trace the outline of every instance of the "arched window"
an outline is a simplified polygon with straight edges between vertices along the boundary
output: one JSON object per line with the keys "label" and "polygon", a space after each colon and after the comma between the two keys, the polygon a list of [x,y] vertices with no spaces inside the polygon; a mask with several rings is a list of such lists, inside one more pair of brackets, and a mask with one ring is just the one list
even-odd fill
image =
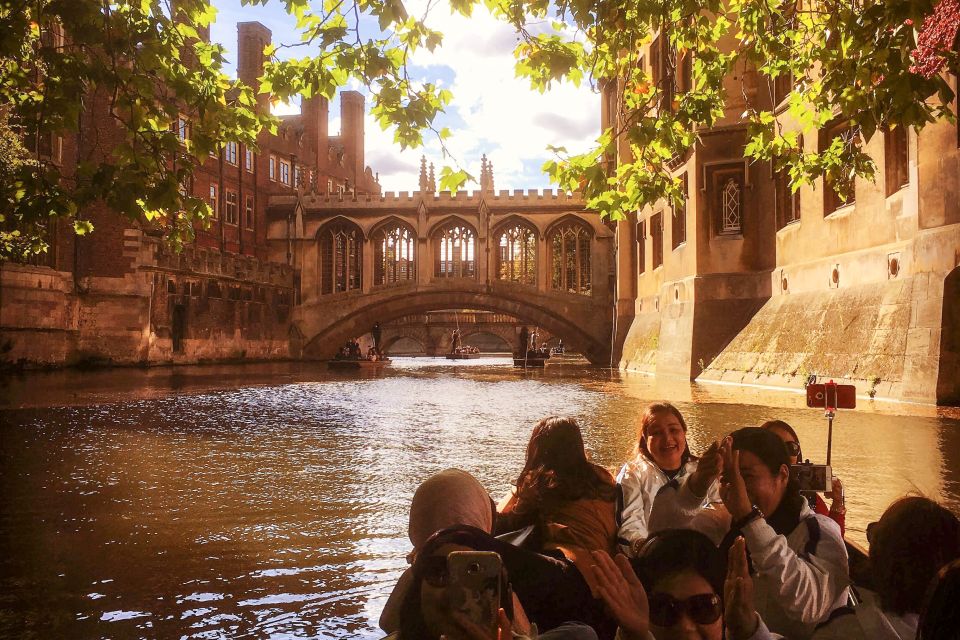
{"label": "arched window", "polygon": [[417,238],[412,229],[399,223],[383,227],[374,233],[372,240],[375,253],[374,260],[374,285],[380,285],[415,281],[416,275],[415,250]]}
{"label": "arched window", "polygon": [[474,278],[476,269],[475,251],[476,245],[476,238],[473,230],[466,226],[458,223],[452,222],[443,228],[435,238],[435,275],[439,277],[462,278]]}
{"label": "arched window", "polygon": [[497,276],[500,280],[516,282],[523,284],[536,285],[536,268],[537,238],[535,230],[525,225],[519,223],[501,230],[498,240],[498,253]]}
{"label": "arched window", "polygon": [[322,230],[319,238],[321,251],[320,271],[321,294],[327,294],[361,289],[362,239],[359,228],[347,222],[337,222]]}
{"label": "arched window", "polygon": [[590,249],[591,233],[584,224],[573,221],[568,221],[555,228],[550,235],[552,278],[552,289],[557,290],[589,295],[592,289],[591,280],[591,253]]}

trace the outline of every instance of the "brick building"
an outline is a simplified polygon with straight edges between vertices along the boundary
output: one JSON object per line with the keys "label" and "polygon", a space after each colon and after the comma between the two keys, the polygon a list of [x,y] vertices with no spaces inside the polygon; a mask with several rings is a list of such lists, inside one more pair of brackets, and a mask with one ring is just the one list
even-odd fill
{"label": "brick building", "polygon": [[[81,238],[54,223],[49,233],[50,251],[32,264],[2,264],[0,276],[0,351],[5,362],[26,365],[56,365],[76,362],[149,363],[211,359],[288,357],[289,317],[297,295],[298,280],[295,270],[281,258],[271,261],[265,234],[269,198],[306,190],[329,194],[379,194],[381,188],[364,158],[364,97],[351,90],[340,94],[342,131],[339,136],[328,135],[329,105],[323,96],[303,100],[300,114],[283,116],[276,135],[263,131],[258,138],[259,151],[229,142],[197,168],[187,186],[195,196],[207,199],[214,213],[207,228],[197,227],[195,241],[180,254],[171,254],[151,232],[103,207],[82,212],[95,226],[94,234]],[[78,133],[51,139],[36,150],[61,166],[68,182],[80,160],[106,161],[124,135],[110,116],[108,97],[94,93],[87,97]],[[238,24],[238,76],[256,90],[264,65],[263,49],[271,40],[271,32],[259,22]],[[181,139],[190,136],[190,114],[182,114],[174,128]],[[269,95],[259,94],[258,109],[269,109]]]}

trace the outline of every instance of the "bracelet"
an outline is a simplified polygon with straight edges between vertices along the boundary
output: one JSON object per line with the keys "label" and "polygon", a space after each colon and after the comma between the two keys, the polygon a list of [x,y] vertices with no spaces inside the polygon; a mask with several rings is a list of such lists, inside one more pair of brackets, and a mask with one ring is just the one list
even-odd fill
{"label": "bracelet", "polygon": [[764,514],[757,505],[753,505],[751,511],[743,517],[734,521],[732,524],[731,529],[740,530],[748,524],[755,520],[764,518]]}

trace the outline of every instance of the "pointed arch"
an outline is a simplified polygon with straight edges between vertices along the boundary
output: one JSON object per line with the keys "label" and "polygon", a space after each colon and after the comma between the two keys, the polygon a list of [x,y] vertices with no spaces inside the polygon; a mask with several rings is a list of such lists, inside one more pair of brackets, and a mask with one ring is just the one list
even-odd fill
{"label": "pointed arch", "polygon": [[412,225],[395,216],[391,216],[375,226],[369,235],[374,253],[374,286],[408,283],[416,282],[417,244],[417,233]]}
{"label": "pointed arch", "polygon": [[537,248],[539,237],[539,230],[530,222],[518,216],[511,216],[496,227],[493,236],[493,240],[496,253],[496,276],[498,280],[513,282],[526,285],[536,286],[537,270]]}
{"label": "pointed arch", "polygon": [[465,278],[476,279],[477,234],[475,227],[458,216],[450,216],[432,228],[430,237],[434,253],[434,276],[441,278]]}
{"label": "pointed arch", "polygon": [[359,226],[345,217],[339,216],[324,224],[317,232],[317,242],[319,250],[318,273],[317,281],[320,287],[320,295],[360,290],[362,281],[362,256],[364,236]]}
{"label": "pointed arch", "polygon": [[554,290],[585,295],[592,295],[592,262],[591,249],[593,230],[587,222],[576,216],[569,215],[552,224],[547,233],[547,237],[551,275],[551,286]]}

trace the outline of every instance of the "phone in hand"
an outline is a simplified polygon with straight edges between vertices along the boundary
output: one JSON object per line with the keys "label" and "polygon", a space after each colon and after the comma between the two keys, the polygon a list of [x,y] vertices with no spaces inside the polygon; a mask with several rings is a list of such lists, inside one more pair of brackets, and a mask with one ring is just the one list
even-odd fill
{"label": "phone in hand", "polygon": [[823,493],[832,491],[832,468],[828,465],[818,465],[807,462],[806,463],[791,465],[790,471],[792,479],[798,484],[800,492],[816,492]]}
{"label": "phone in hand", "polygon": [[447,559],[448,580],[447,585],[447,602],[452,610],[484,629],[490,630],[492,638],[496,636],[500,605],[501,571],[502,563],[499,554],[493,552],[471,551],[455,551],[448,554]]}

